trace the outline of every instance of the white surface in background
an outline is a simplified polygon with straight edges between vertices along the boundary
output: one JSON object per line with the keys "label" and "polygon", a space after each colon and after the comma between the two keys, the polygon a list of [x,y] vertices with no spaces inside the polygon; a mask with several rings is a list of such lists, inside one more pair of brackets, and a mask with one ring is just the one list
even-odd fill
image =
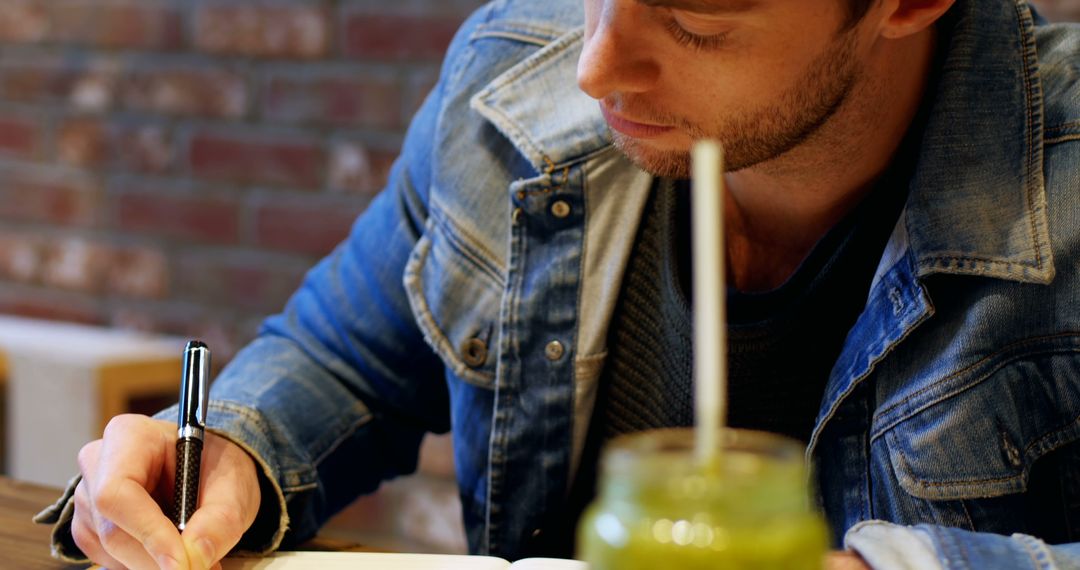
{"label": "white surface in background", "polygon": [[[82,445],[100,437],[98,411],[100,407],[97,385],[98,370],[111,363],[134,362],[163,358],[175,358],[182,353],[184,341],[119,330],[14,317],[0,316],[0,351],[8,361],[6,445],[9,475],[20,480],[61,487],[77,472],[76,456]],[[177,370],[177,387],[181,377]]]}

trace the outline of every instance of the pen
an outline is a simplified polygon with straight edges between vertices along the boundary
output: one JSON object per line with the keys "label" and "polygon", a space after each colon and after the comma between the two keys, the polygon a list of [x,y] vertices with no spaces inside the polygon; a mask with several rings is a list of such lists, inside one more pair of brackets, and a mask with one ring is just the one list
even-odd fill
{"label": "pen", "polygon": [[193,339],[187,345],[184,351],[179,403],[177,451],[172,519],[178,530],[183,531],[197,505],[201,457],[203,445],[208,398],[208,382],[210,363],[210,352],[205,343]]}

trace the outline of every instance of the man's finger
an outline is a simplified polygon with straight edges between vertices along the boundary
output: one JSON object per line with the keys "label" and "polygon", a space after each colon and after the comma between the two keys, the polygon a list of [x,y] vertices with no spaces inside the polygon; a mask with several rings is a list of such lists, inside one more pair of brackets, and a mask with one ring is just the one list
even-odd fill
{"label": "man's finger", "polygon": [[102,547],[109,556],[118,561],[126,568],[134,570],[153,570],[157,569],[180,570],[179,564],[174,560],[167,559],[155,560],[140,543],[110,521],[99,518],[94,530]]}
{"label": "man's finger", "polygon": [[209,504],[203,504],[194,512],[183,533],[183,539],[192,569],[205,570],[223,558],[238,542],[250,524],[241,513],[239,504],[214,502]]}
{"label": "man's finger", "polygon": [[93,517],[87,510],[87,499],[81,500],[78,486],[75,495],[75,509],[72,520],[71,533],[75,543],[82,552],[93,562],[106,568],[123,568],[121,564],[107,553],[98,539],[97,534],[92,525]]}
{"label": "man's finger", "polygon": [[[90,495],[100,526],[103,519],[113,524],[140,544],[159,565],[175,564],[179,567],[186,567],[187,559],[179,533],[150,494],[162,477],[161,469],[166,462],[166,455],[173,451],[167,430],[163,430],[148,418],[136,416],[120,416],[111,420],[107,427],[97,466],[97,475],[91,483]],[[109,542],[99,535],[108,550]]]}

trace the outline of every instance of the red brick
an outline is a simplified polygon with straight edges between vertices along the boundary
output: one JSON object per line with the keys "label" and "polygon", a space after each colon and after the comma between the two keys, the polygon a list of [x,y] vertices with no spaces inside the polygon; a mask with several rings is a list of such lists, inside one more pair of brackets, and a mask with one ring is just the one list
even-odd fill
{"label": "red brick", "polygon": [[102,303],[87,301],[81,293],[59,294],[53,291],[28,293],[23,291],[10,292],[0,291],[0,313],[25,317],[57,321],[73,322],[90,325],[104,325],[104,317],[100,311]]}
{"label": "red brick", "polygon": [[0,154],[24,159],[36,156],[40,137],[39,128],[35,120],[11,115],[0,115]]}
{"label": "red brick", "polygon": [[218,370],[234,356],[254,335],[244,330],[228,315],[223,315],[216,311],[211,315],[203,315],[180,332],[187,338],[197,338],[203,340],[213,351],[213,369]]}
{"label": "red brick", "polygon": [[278,199],[259,205],[255,210],[255,240],[257,245],[283,251],[320,255],[326,254],[347,236],[354,220],[367,204],[356,201],[350,201],[318,199],[314,196],[308,199]]}
{"label": "red brick", "polygon": [[239,206],[233,199],[192,195],[169,195],[151,192],[125,190],[115,197],[116,224],[119,229],[178,239],[228,244],[237,242],[239,233]]}
{"label": "red brick", "polygon": [[104,274],[111,262],[109,249],[102,244],[90,242],[84,238],[70,238],[50,242],[46,247],[41,273],[41,279],[44,284],[51,287],[93,293],[101,291]]}
{"label": "red brick", "polygon": [[263,115],[270,120],[293,122],[297,121],[331,125],[344,125],[380,128],[396,128],[401,126],[402,102],[403,96],[401,86],[395,79],[382,77],[356,77],[355,72],[342,76],[316,77],[312,78],[283,76],[273,77],[268,83],[263,101]]}
{"label": "red brick", "polygon": [[255,327],[237,322],[236,315],[229,311],[203,305],[189,305],[181,303],[159,304],[119,305],[110,314],[110,324],[117,327],[161,333],[184,338],[197,338],[207,343],[212,352],[212,370],[216,373],[235,355],[236,351],[254,337]]}
{"label": "red brick", "polygon": [[196,252],[178,257],[176,274],[177,294],[191,300],[205,304],[224,303],[231,307],[267,314],[279,311],[292,293],[298,287],[311,263],[306,259],[284,260],[279,256],[256,255],[246,252],[230,252],[224,255],[204,252]]}
{"label": "red brick", "polygon": [[3,96],[7,100],[23,102],[39,102],[63,99],[70,90],[73,82],[73,75],[69,69],[65,69],[57,63],[50,63],[24,64],[6,66],[1,70],[0,83]]}
{"label": "red brick", "polygon": [[0,234],[0,279],[17,281],[26,283],[35,281],[39,278],[42,262],[44,245],[43,241],[36,236],[22,233],[6,233]]}
{"label": "red brick", "polygon": [[111,293],[128,297],[159,299],[165,298],[169,292],[169,274],[167,258],[162,251],[149,248],[128,247],[114,249],[106,271],[105,280],[106,290]]}
{"label": "red brick", "polygon": [[435,15],[406,15],[361,13],[347,15],[343,26],[344,34],[340,44],[344,56],[356,58],[374,59],[439,60],[445,52],[462,21],[459,17]]}
{"label": "red brick", "polygon": [[194,17],[194,40],[196,49],[215,54],[281,58],[320,58],[327,54],[330,41],[330,14],[326,8],[315,6],[251,5],[202,5],[197,8]]}
{"label": "red brick", "polygon": [[224,71],[189,68],[130,71],[121,90],[124,107],[130,110],[170,115],[238,118],[247,113],[249,95],[246,80],[240,75]]}
{"label": "red brick", "polygon": [[326,158],[320,144],[314,141],[300,141],[290,138],[263,136],[216,134],[203,132],[192,137],[188,153],[192,172],[196,176],[211,180],[239,183],[270,184],[312,189],[321,187]]}
{"label": "red brick", "polygon": [[372,170],[374,188],[381,189],[385,187],[388,181],[392,168],[400,153],[400,150],[387,151],[377,150],[370,150],[369,154]]}
{"label": "red brick", "polygon": [[45,39],[49,30],[49,23],[45,5],[41,1],[19,0],[4,0],[4,5],[0,13],[0,42],[19,43],[28,43],[37,42]]}
{"label": "red brick", "polygon": [[101,196],[99,186],[89,179],[66,177],[45,173],[9,171],[0,172],[0,219],[70,225],[87,226],[94,224],[98,220]]}
{"label": "red brick", "polygon": [[114,101],[118,74],[117,70],[106,66],[76,66],[66,65],[56,62],[45,62],[34,64],[22,64],[15,66],[10,66],[0,70],[0,94],[6,99],[13,101],[34,103],[53,102],[68,104],[73,110],[97,112],[107,110]]}
{"label": "red brick", "polygon": [[403,110],[407,121],[418,112],[425,99],[437,84],[439,74],[437,68],[432,68],[413,77],[409,81]]}
{"label": "red brick", "polygon": [[56,139],[57,157],[60,162],[82,167],[93,167],[101,165],[106,158],[108,149],[108,136],[105,128],[100,120],[94,119],[72,119],[61,125],[58,130]]}
{"label": "red brick", "polygon": [[329,164],[328,181],[331,190],[339,192],[360,194],[371,193],[375,190],[371,161],[368,151],[363,145],[353,142],[339,141],[332,146]]}
{"label": "red brick", "polygon": [[163,6],[148,5],[128,0],[49,0],[52,19],[51,39],[63,43],[118,49],[169,50],[179,49],[183,44],[183,24],[181,15],[176,9]]}
{"label": "red brick", "polygon": [[172,134],[167,128],[159,125],[125,125],[115,127],[112,132],[110,145],[113,153],[113,159],[119,168],[134,172],[160,174],[170,172],[175,162],[175,154]]}
{"label": "red brick", "polygon": [[341,193],[373,195],[385,187],[390,171],[398,153],[367,148],[360,142],[342,140],[334,143],[331,149],[328,174],[328,184],[331,191]]}

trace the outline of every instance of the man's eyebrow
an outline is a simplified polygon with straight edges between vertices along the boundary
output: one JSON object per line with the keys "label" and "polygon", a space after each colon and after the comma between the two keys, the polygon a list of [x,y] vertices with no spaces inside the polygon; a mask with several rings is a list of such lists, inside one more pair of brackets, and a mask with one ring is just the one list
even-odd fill
{"label": "man's eyebrow", "polygon": [[760,4],[760,0],[636,0],[641,4],[652,7],[667,7],[694,12],[715,14],[726,13],[737,13],[749,11]]}

